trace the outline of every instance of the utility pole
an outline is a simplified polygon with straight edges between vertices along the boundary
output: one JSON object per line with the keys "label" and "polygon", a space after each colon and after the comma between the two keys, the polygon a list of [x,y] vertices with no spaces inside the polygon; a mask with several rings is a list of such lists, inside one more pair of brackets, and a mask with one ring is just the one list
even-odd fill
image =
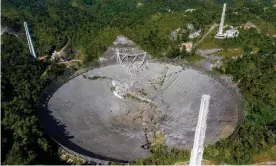
{"label": "utility pole", "polygon": [[204,147],[204,142],[206,129],[207,125],[206,121],[207,119],[207,115],[209,111],[209,106],[210,96],[205,94],[203,95],[202,95],[200,108],[199,112],[198,121],[195,132],[194,143],[193,148],[191,152],[190,162],[189,165],[191,166],[195,166],[201,165],[203,155]]}

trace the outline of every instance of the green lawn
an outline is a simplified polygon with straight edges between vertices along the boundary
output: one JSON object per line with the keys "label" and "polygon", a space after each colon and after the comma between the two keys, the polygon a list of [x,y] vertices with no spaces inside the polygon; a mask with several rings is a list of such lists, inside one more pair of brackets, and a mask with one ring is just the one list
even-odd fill
{"label": "green lawn", "polygon": [[199,55],[195,55],[193,56],[189,56],[184,58],[184,60],[186,60],[188,62],[194,62],[198,61],[202,59],[203,59],[205,58]]}
{"label": "green lawn", "polygon": [[267,34],[271,35],[276,34],[276,26],[274,25],[272,24],[274,23],[268,22],[267,22],[259,18],[256,18],[249,21],[253,22],[252,23],[256,25],[259,30],[260,28],[261,33]]}
{"label": "green lawn", "polygon": [[207,49],[218,48],[220,47],[216,44],[215,40],[218,40],[214,38],[215,35],[217,31],[217,28],[216,28],[211,32],[209,33],[203,41],[200,41],[202,42],[198,44],[197,48],[200,49]]}

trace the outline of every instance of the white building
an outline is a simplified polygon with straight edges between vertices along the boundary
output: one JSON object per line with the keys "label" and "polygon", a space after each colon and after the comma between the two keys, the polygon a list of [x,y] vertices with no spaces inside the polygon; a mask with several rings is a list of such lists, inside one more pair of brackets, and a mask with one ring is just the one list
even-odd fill
{"label": "white building", "polygon": [[185,42],[187,43],[182,43],[180,47],[180,51],[182,51],[185,46],[186,53],[187,52],[191,52],[192,51],[193,43],[191,42]]}
{"label": "white building", "polygon": [[218,32],[217,33],[215,37],[216,38],[220,39],[229,38],[237,37],[239,35],[239,31],[235,29],[232,28],[228,30],[224,33],[223,31],[224,25],[225,15],[226,7],[226,3],[224,3],[223,8],[221,19]]}
{"label": "white building", "polygon": [[193,30],[194,28],[193,24],[187,24],[187,29],[189,30]]}
{"label": "white building", "polygon": [[188,38],[192,38],[191,39],[195,38],[199,36],[201,32],[201,29],[193,33],[189,34]]}
{"label": "white building", "polygon": [[239,31],[235,29],[231,29],[227,30],[225,34],[226,36],[226,38],[233,38],[238,36],[239,35]]}

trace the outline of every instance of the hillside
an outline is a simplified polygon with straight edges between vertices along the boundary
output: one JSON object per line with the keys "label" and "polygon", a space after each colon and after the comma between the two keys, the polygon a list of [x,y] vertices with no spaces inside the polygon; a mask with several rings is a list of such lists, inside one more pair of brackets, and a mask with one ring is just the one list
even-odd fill
{"label": "hillside", "polygon": [[[118,35],[124,35],[133,41],[154,58],[158,59],[165,58],[200,67],[232,78],[241,91],[246,101],[246,112],[245,121],[233,135],[205,148],[203,158],[217,164],[249,164],[257,162],[267,162],[259,158],[267,158],[267,161],[276,161],[275,147],[276,143],[276,47],[276,12],[275,1],[236,1],[228,0],[225,22],[225,28],[236,27],[239,31],[239,37],[221,40],[214,38],[221,15],[221,6],[226,1],[178,0],[173,2],[162,0],[153,1],[141,0],[104,0],[62,0],[58,1],[50,0],[20,0],[2,0],[1,29],[9,29],[1,35],[1,63],[1,107],[2,149],[1,164],[56,164],[61,163],[57,145],[43,131],[37,118],[37,105],[41,92],[53,80],[62,76],[72,74],[77,69],[81,69],[97,62]],[[134,164],[173,164],[177,162],[183,162],[189,160],[189,152],[184,150],[169,149],[165,146],[161,145],[153,151],[149,158],[137,160]],[[23,24],[25,20],[29,25],[37,55],[45,60],[32,59],[29,55]],[[63,56],[81,63],[66,68],[67,61],[50,60],[53,53],[61,50],[66,46]],[[189,34],[200,33],[194,38],[189,38]],[[190,50],[186,50],[190,41],[192,45]]]}

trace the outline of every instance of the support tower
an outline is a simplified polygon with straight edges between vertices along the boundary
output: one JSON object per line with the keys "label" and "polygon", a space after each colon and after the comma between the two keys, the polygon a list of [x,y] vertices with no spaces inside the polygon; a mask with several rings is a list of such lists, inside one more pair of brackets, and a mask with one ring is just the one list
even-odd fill
{"label": "support tower", "polygon": [[225,18],[226,4],[227,3],[224,3],[223,8],[221,19],[218,32],[215,37],[218,38],[226,38],[226,34],[224,33],[223,32],[224,22]]}
{"label": "support tower", "polygon": [[207,125],[206,121],[207,119],[207,115],[209,110],[209,106],[210,96],[205,94],[203,96],[202,94],[200,109],[199,114],[198,121],[195,132],[194,143],[193,148],[191,152],[191,156],[189,166],[201,165],[202,158],[204,149],[204,142],[206,129]]}
{"label": "support tower", "polygon": [[31,55],[35,58],[37,58],[34,48],[31,37],[29,32],[27,23],[25,22],[24,21],[24,26],[25,30],[28,43],[29,48]]}

